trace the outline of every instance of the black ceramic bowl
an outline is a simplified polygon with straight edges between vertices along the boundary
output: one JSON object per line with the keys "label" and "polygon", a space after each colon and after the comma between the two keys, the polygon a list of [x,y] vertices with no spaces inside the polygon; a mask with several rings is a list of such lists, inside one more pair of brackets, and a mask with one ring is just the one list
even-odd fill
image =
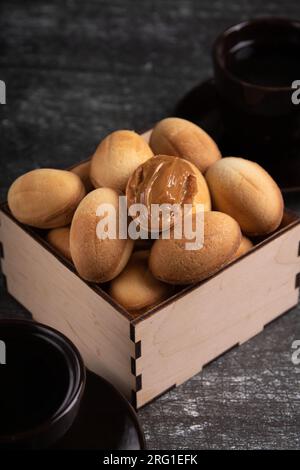
{"label": "black ceramic bowl", "polygon": [[284,18],[268,17],[246,21],[232,26],[219,35],[214,44],[212,53],[214,66],[216,88],[219,94],[226,131],[231,138],[240,142],[240,151],[255,154],[262,152],[269,153],[269,158],[282,158],[282,153],[285,148],[292,143],[299,140],[300,106],[296,106],[292,99],[293,90],[292,83],[299,78],[300,68],[299,62],[300,44],[300,22]]}
{"label": "black ceramic bowl", "polygon": [[0,449],[19,448],[26,448],[37,449],[49,447],[63,436],[71,426],[78,413],[81,400],[84,391],[86,376],[84,364],[78,351],[72,343],[64,336],[50,327],[28,320],[0,320],[0,339],[2,347],[2,362],[0,366]]}

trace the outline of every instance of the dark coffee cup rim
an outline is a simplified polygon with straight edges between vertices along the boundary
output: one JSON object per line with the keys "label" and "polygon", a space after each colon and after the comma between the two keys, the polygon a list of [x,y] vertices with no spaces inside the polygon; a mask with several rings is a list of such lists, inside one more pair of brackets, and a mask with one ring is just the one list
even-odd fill
{"label": "dark coffee cup rim", "polygon": [[271,86],[255,84],[241,79],[233,74],[224,64],[224,62],[221,57],[221,47],[225,38],[234,32],[244,29],[246,27],[253,26],[260,24],[285,25],[299,30],[299,37],[300,35],[300,20],[294,20],[284,17],[264,16],[266,17],[255,18],[243,21],[230,26],[220,33],[215,40],[212,47],[212,54],[213,58],[225,75],[237,84],[239,84],[250,89],[261,90],[265,92],[268,91],[279,91],[286,92],[291,90],[291,87],[283,86]]}
{"label": "dark coffee cup rim", "polygon": [[73,388],[69,394],[68,400],[62,402],[52,415],[48,417],[40,424],[30,429],[18,433],[12,434],[0,435],[0,445],[11,444],[16,444],[19,442],[29,441],[34,439],[40,435],[45,434],[61,420],[67,417],[76,405],[80,402],[84,392],[86,380],[86,370],[81,355],[76,347],[65,335],[51,327],[31,320],[17,319],[6,319],[0,319],[0,326],[13,327],[20,327],[29,331],[41,334],[56,345],[63,349],[64,353],[70,357],[70,354],[74,360],[74,369],[77,380],[74,381]]}

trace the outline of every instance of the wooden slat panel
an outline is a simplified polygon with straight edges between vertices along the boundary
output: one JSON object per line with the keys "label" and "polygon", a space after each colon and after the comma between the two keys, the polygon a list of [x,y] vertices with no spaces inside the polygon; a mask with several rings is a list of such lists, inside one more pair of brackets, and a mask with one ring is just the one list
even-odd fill
{"label": "wooden slat panel", "polygon": [[49,325],[59,330],[72,340],[80,351],[88,368],[104,377],[113,383],[129,398],[134,381],[131,372],[131,363],[130,356],[134,354],[134,346],[130,338],[130,322],[103,299],[74,273],[64,266],[55,256],[42,246],[1,211],[1,238],[4,248],[4,258],[2,262],[2,268],[7,280],[8,291],[31,312],[36,320]]}
{"label": "wooden slat panel", "polygon": [[136,340],[142,340],[142,354],[136,364],[137,374],[142,374],[142,389],[137,394],[137,406],[141,406],[174,384],[178,385],[199,371],[206,364],[222,353],[234,346],[247,340],[262,330],[264,326],[279,315],[297,304],[299,292],[295,285],[295,278],[300,269],[300,260],[298,253],[300,234],[300,225],[296,225],[273,240],[257,249],[198,288],[142,321],[136,324]]}

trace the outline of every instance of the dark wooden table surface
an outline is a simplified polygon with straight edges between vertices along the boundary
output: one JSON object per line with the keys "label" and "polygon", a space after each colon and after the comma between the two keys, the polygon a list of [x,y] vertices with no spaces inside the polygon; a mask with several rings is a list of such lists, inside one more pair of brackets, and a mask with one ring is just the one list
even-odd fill
{"label": "dark wooden table surface", "polygon": [[[212,75],[210,48],[216,34],[231,24],[247,18],[263,15],[283,15],[295,18],[300,18],[300,4],[298,0],[281,1],[239,0],[154,0],[144,1],[104,0],[71,0],[64,2],[57,0],[0,0],[0,79],[5,81],[7,86],[7,104],[0,107],[0,198],[5,199],[10,183],[23,172],[42,166],[66,167],[88,156],[106,133],[117,128],[147,129],[161,117],[171,114],[175,104],[192,86]],[[293,341],[300,338],[300,324],[299,309],[295,309],[266,328],[263,333],[209,365],[204,371],[177,389],[166,394],[139,412],[149,449],[256,448],[300,448],[300,366],[293,365],[291,359]],[[0,294],[0,315],[23,315],[27,313],[6,293],[1,279]],[[290,196],[286,204],[300,211],[300,197]]]}

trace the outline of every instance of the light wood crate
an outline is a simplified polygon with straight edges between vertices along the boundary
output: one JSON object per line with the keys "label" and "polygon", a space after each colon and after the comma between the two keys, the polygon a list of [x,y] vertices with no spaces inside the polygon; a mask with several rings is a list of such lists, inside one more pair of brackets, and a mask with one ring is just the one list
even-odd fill
{"label": "light wood crate", "polygon": [[221,269],[217,274],[202,282],[186,288],[158,306],[138,317],[133,316],[120,306],[98,285],[86,282],[78,276],[72,264],[49,245],[41,233],[17,222],[5,203],[0,210],[0,229],[1,265],[8,292],[30,311],[36,320],[54,327],[70,338],[79,349],[88,368],[113,383],[138,408],[175,386],[179,385],[200,371],[208,363],[229,349],[246,341],[261,331],[265,325],[297,305],[299,296],[300,274],[300,218],[286,211],[282,225],[274,234],[256,244],[250,252]]}

